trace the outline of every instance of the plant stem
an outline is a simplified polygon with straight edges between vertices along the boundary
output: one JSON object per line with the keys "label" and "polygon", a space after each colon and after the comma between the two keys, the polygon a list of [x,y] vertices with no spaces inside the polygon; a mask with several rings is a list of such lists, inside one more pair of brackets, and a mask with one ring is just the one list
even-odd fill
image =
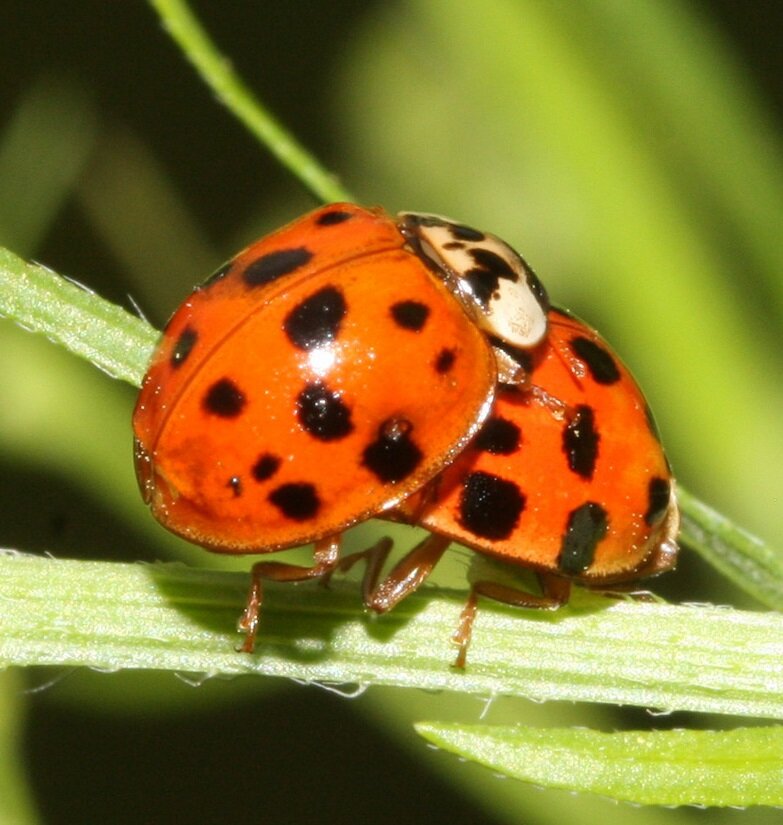
{"label": "plant stem", "polygon": [[264,107],[233,69],[231,63],[217,48],[184,0],[148,0],[157,12],[165,28],[181,49],[187,59],[218,98],[283,165],[288,169],[322,202],[354,200],[340,184],[335,176],[327,172],[313,155],[301,146],[294,138]]}

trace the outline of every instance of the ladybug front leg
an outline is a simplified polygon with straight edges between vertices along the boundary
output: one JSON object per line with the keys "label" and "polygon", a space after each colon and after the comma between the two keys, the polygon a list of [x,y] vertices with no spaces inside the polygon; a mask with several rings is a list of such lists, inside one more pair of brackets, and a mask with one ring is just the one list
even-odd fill
{"label": "ladybug front leg", "polygon": [[362,582],[362,593],[364,605],[379,614],[389,611],[408,595],[415,591],[429,575],[451,542],[449,538],[431,533],[403,557],[379,584],[379,580],[382,568],[392,548],[392,540],[388,537],[380,539],[376,544],[366,550],[349,555],[342,559],[335,569],[343,572],[349,570],[359,561],[366,561],[366,567]]}
{"label": "ladybug front leg", "polygon": [[254,564],[251,570],[251,584],[245,609],[238,623],[238,629],[246,634],[245,641],[240,648],[242,652],[253,653],[263,598],[262,580],[285,582],[295,582],[324,577],[333,571],[339,560],[340,535],[320,539],[315,543],[313,555],[314,563],[310,568],[281,562],[264,561]]}
{"label": "ladybug front leg", "polygon": [[570,581],[551,574],[539,573],[538,577],[542,590],[542,594],[533,594],[511,586],[489,581],[477,581],[472,585],[468,599],[461,614],[458,626],[452,637],[452,642],[460,647],[453,667],[465,668],[467,652],[471,639],[473,626],[477,612],[478,596],[483,596],[504,604],[524,608],[554,610],[568,602],[570,595]]}

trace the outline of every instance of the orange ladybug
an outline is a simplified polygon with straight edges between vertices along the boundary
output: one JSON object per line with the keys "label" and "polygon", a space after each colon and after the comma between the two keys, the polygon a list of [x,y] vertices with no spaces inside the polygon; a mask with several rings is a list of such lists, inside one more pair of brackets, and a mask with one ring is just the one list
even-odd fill
{"label": "orange ladybug", "polygon": [[[546,293],[516,253],[497,239],[440,217],[405,214],[396,221],[380,210],[335,203],[311,213],[244,249],[191,294],[169,321],[145,377],[133,416],[136,469],[141,491],[156,518],[171,531],[214,552],[262,554],[314,542],[314,565],[310,567],[263,561],[253,567],[251,591],[240,626],[246,633],[245,651],[253,648],[265,579],[293,581],[323,576],[338,564],[340,534],[351,525],[394,508],[444,470],[476,434],[492,408],[498,363],[484,330],[497,324],[513,348],[538,347],[546,332]],[[470,266],[450,267],[448,258],[455,256]],[[503,312],[498,314],[496,293],[502,297]]]}
{"label": "orange ladybug", "polygon": [[[464,666],[479,595],[521,607],[554,609],[568,601],[571,582],[602,589],[670,570],[676,562],[679,515],[672,476],[651,412],[634,378],[597,332],[565,311],[550,309],[547,340],[525,363],[529,387],[499,386],[492,413],[471,443],[424,491],[411,496],[383,517],[420,525],[433,533],[405,556],[379,585],[377,572],[392,543],[383,541],[363,555],[374,557],[365,581],[365,604],[377,612],[385,612],[423,582],[452,541],[510,564],[536,570],[543,590],[541,596],[487,580],[474,583],[453,640],[459,647],[456,666]],[[362,556],[356,553],[342,564],[345,569]]]}
{"label": "orange ladybug", "polygon": [[[261,560],[252,567],[250,595],[239,626],[246,634],[243,650],[252,652],[260,614],[263,580],[293,581],[324,577],[366,558],[365,604],[380,613],[390,608],[422,583],[452,541],[539,573],[544,593],[537,596],[491,582],[475,582],[454,639],[460,648],[457,664],[463,666],[479,595],[522,606],[554,608],[567,600],[571,581],[604,587],[666,570],[675,563],[678,514],[672,478],[647,405],[633,378],[596,332],[563,311],[550,308],[546,292],[524,259],[497,237],[435,215],[403,213],[395,220],[380,210],[337,203],[315,211],[245,249],[193,292],[168,323],[142,387],[134,414],[136,468],[141,490],[158,521],[174,532],[214,552],[264,554],[314,541],[314,564],[309,567]],[[340,533],[372,516],[422,525],[433,533],[378,583],[390,541],[340,560]]]}

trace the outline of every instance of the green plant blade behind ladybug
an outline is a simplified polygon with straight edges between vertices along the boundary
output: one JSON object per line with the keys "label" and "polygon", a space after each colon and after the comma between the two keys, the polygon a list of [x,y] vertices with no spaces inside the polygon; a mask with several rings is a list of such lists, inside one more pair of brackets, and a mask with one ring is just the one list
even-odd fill
{"label": "green plant blade behind ladybug", "polygon": [[547,787],[585,791],[636,804],[673,806],[680,805],[716,806],[783,805],[783,727],[740,728],[732,731],[700,731],[692,730],[605,732],[573,728],[539,729],[520,727],[503,727],[422,722],[416,725],[417,731],[432,744],[459,756],[477,762],[505,775]]}

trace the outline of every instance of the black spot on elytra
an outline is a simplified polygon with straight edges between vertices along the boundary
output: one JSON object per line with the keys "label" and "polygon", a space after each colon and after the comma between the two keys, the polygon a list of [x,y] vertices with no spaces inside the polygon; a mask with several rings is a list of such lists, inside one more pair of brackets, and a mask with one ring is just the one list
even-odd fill
{"label": "black spot on elytra", "polygon": [[298,247],[287,249],[277,250],[263,255],[247,266],[242,273],[242,278],[248,286],[255,287],[264,285],[293,272],[307,264],[313,257],[313,253],[305,247]]}
{"label": "black spot on elytra", "polygon": [[332,441],[342,439],[353,431],[350,408],[343,403],[338,393],[332,392],[322,381],[306,385],[297,398],[297,417],[304,430],[314,437],[322,441]]}
{"label": "black spot on elytra", "polygon": [[644,517],[645,522],[651,526],[659,523],[667,511],[669,506],[671,491],[671,486],[668,480],[659,477],[655,477],[650,480],[648,487],[648,507]]}
{"label": "black spot on elytra", "polygon": [[598,455],[600,436],[596,428],[594,410],[587,405],[578,405],[562,433],[562,446],[570,470],[585,479],[590,480],[593,476]]}
{"label": "black spot on elytra", "polygon": [[265,481],[272,477],[276,472],[281,464],[281,459],[277,456],[269,453],[265,453],[260,455],[251,468],[251,472],[255,480],[259,482]]}
{"label": "black spot on elytra", "polygon": [[203,289],[212,285],[226,276],[233,267],[234,261],[230,260],[223,264],[215,271],[201,284],[200,289]]}
{"label": "black spot on elytra", "polygon": [[382,423],[378,430],[377,438],[363,450],[362,464],[383,483],[398,483],[413,473],[423,457],[422,451],[411,437],[413,426],[407,419],[393,418]]}
{"label": "black spot on elytra", "polygon": [[610,385],[619,381],[621,377],[620,371],[614,358],[605,348],[594,341],[582,336],[576,336],[569,341],[572,350],[586,365],[593,379],[598,383],[604,385]]}
{"label": "black spot on elytra", "polygon": [[456,354],[453,349],[444,348],[439,353],[434,362],[434,369],[439,374],[446,374],[453,368],[456,358]]}
{"label": "black spot on elytra", "polygon": [[345,222],[353,217],[353,213],[342,210],[333,210],[321,213],[316,219],[316,224],[320,226],[333,226]]}
{"label": "black spot on elytra", "polygon": [[211,385],[204,396],[202,402],[203,408],[210,414],[224,418],[236,418],[242,411],[246,402],[246,398],[238,386],[228,378],[222,378]]}
{"label": "black spot on elytra", "polygon": [[500,417],[492,417],[486,422],[473,442],[475,448],[492,454],[503,455],[510,455],[518,450],[521,442],[521,430],[513,421]]}
{"label": "black spot on elytra", "polygon": [[480,471],[476,471],[468,475],[463,483],[459,506],[459,514],[461,525],[477,536],[492,540],[500,540],[508,538],[516,526],[525,507],[526,499],[517,484],[495,475]]}
{"label": "black spot on elytra", "polygon": [[273,505],[277,507],[284,516],[294,521],[304,521],[314,518],[317,514],[321,503],[314,485],[306,482],[286,483],[278,487],[269,494],[268,499]]}
{"label": "black spot on elytra", "polygon": [[302,301],[289,312],[284,321],[284,330],[290,341],[300,350],[310,350],[327,345],[335,340],[339,332],[341,324],[347,310],[345,299],[341,290],[329,284],[317,291]]}
{"label": "black spot on elytra", "polygon": [[608,530],[608,515],[602,506],[593,502],[586,502],[570,512],[566,531],[562,538],[561,549],[557,562],[558,570],[567,575],[575,576],[583,574],[593,562],[597,545],[605,536]]}
{"label": "black spot on elytra", "polygon": [[232,491],[235,498],[241,497],[243,491],[241,479],[239,476],[232,476],[227,483],[227,485]]}
{"label": "black spot on elytra", "polygon": [[190,354],[198,338],[198,334],[194,328],[187,326],[180,334],[171,352],[170,361],[171,366],[176,369],[182,366]]}
{"label": "black spot on elytra", "polygon": [[485,234],[482,232],[463,224],[447,224],[453,237],[461,241],[480,242],[485,240]]}
{"label": "black spot on elytra", "polygon": [[395,323],[402,328],[417,332],[423,328],[426,322],[430,312],[430,308],[426,305],[420,302],[413,300],[404,300],[396,303],[391,306],[390,310]]}

